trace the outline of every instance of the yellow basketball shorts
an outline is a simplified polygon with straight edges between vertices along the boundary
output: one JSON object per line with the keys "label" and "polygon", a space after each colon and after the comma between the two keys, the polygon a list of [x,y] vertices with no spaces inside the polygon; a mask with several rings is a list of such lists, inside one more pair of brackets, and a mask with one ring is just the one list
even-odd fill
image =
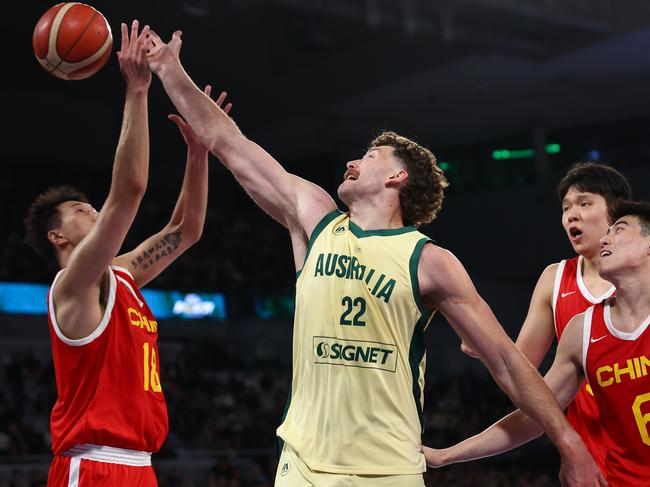
{"label": "yellow basketball shorts", "polygon": [[422,474],[382,475],[357,475],[330,473],[313,471],[302,461],[291,447],[285,443],[279,461],[275,479],[274,487],[425,487]]}

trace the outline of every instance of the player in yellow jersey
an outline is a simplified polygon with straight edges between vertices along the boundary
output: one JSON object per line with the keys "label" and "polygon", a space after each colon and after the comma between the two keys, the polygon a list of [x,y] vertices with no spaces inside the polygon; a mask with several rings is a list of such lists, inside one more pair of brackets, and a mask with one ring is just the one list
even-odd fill
{"label": "player in yellow jersey", "polygon": [[156,73],[175,106],[207,146],[228,167],[245,190],[262,209],[289,229],[298,274],[293,349],[293,378],[289,407],[277,434],[285,441],[276,476],[275,486],[422,486],[426,466],[421,451],[421,422],[424,361],[423,332],[433,312],[438,308],[465,342],[470,344],[511,399],[542,426],[559,449],[563,463],[562,478],[567,486],[594,486],[603,477],[542,379],[514,345],[476,291],[461,263],[448,251],[431,243],[415,226],[431,221],[440,209],[446,180],[430,151],[395,133],[385,133],[375,139],[361,159],[349,162],[338,192],[350,213],[340,213],[331,197],[322,188],[287,172],[268,153],[243,135],[233,121],[194,85],[179,62],[180,32],[175,32],[168,45],[152,32],[148,57],[151,70]]}

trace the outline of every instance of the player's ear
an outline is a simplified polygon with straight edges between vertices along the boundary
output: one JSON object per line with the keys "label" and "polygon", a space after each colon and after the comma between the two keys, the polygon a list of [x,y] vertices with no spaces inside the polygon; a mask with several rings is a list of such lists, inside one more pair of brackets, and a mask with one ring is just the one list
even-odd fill
{"label": "player's ear", "polygon": [[396,187],[400,188],[406,185],[408,178],[408,172],[404,169],[399,169],[396,173],[388,177],[386,181],[386,187]]}
{"label": "player's ear", "polygon": [[47,236],[48,240],[54,245],[58,247],[65,245],[68,241],[68,239],[61,234],[58,230],[52,230],[48,231]]}

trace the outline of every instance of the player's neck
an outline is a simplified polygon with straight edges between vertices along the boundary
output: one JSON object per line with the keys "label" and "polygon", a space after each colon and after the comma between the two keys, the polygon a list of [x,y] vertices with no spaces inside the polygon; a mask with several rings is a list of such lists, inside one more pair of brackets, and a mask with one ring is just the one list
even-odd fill
{"label": "player's neck", "polygon": [[65,268],[73,250],[74,250],[74,246],[70,250],[66,249],[60,250],[59,251],[57,255],[57,261],[61,269]]}
{"label": "player's neck", "polygon": [[644,276],[640,272],[617,279],[616,285],[617,289],[617,295],[615,299],[615,304],[612,309],[612,319],[617,329],[627,332],[631,332],[637,329],[650,315],[650,273],[649,269]]}
{"label": "player's neck", "polygon": [[582,255],[582,265],[579,271],[581,273],[582,281],[590,293],[595,296],[601,296],[608,292],[612,285],[611,283],[602,278],[599,274],[600,263],[599,260],[599,256],[589,259],[584,255]]}
{"label": "player's neck", "polygon": [[600,263],[600,256],[597,254],[589,256],[582,254],[582,266],[581,271],[583,279],[586,279],[594,281],[603,280],[599,275]]}
{"label": "player's neck", "polygon": [[365,201],[360,201],[350,205],[350,219],[364,230],[375,230],[393,228],[400,228],[404,226],[401,210],[398,203],[393,205],[389,202],[380,202],[367,200]]}

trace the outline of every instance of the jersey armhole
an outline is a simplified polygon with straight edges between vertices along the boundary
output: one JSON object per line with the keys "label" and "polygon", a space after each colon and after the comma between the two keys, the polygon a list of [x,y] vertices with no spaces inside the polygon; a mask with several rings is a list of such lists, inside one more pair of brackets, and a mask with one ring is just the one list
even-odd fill
{"label": "jersey armhole", "polygon": [[58,339],[67,345],[76,347],[85,345],[92,342],[102,334],[108,325],[114,304],[116,291],[116,281],[115,274],[109,266],[109,292],[105,310],[99,325],[86,337],[78,339],[71,339],[66,337],[60,329],[56,316],[53,296],[54,292],[54,288],[59,278],[62,274],[63,270],[58,273],[55,278],[50,289],[49,296],[49,314],[52,325]]}
{"label": "jersey armhole", "polygon": [[115,265],[111,265],[110,267],[115,270],[126,274],[135,282],[135,279],[131,272],[126,268],[124,267]]}
{"label": "jersey armhole", "polygon": [[315,241],[320,234],[326,226],[330,223],[336,218],[343,214],[342,210],[336,209],[329,213],[324,216],[321,220],[316,226],[309,237],[309,241],[301,269],[296,272],[296,280],[299,276],[306,263],[311,249]]}
{"label": "jersey armhole", "polygon": [[588,383],[587,366],[587,354],[590,341],[592,321],[593,317],[594,307],[592,306],[585,311],[584,316],[583,332],[582,343],[582,361],[583,371],[585,378]]}
{"label": "jersey armhole", "polygon": [[418,274],[418,270],[419,262],[424,246],[429,243],[434,244],[432,240],[427,237],[422,237],[416,244],[409,260],[409,272],[413,297],[416,304],[421,315],[420,321],[423,321],[423,326],[426,327],[434,313],[434,311],[427,309],[424,305],[421,298]]}
{"label": "jersey armhole", "polygon": [[564,270],[566,264],[566,260],[562,260],[558,265],[555,276],[554,283],[552,299],[552,303],[553,322],[555,330],[556,336],[559,337],[559,336],[556,318],[556,306],[560,290],[561,283]]}

